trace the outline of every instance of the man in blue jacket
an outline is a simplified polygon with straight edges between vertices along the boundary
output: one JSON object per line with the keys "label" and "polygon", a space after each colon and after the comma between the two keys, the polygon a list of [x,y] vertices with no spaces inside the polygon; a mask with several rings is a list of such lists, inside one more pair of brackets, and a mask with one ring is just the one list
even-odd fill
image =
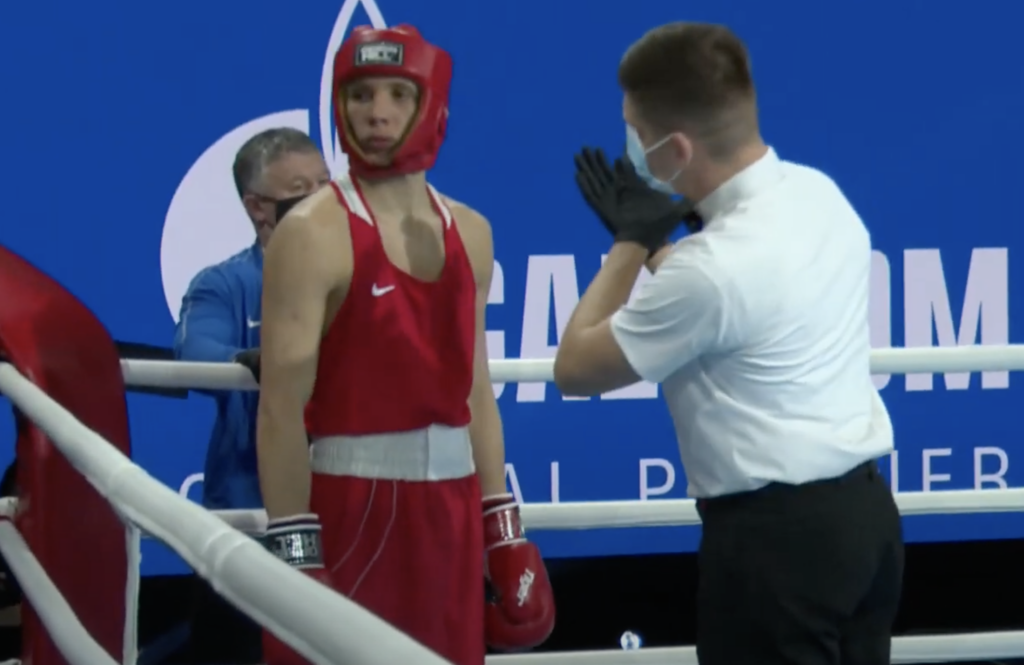
{"label": "man in blue jacket", "polygon": [[[259,359],[263,250],[279,220],[290,207],[330,181],[329,171],[319,150],[306,133],[289,128],[268,129],[247,141],[237,153],[233,168],[234,181],[243,205],[255,228],[255,244],[222,262],[202,270],[191,283],[183,299],[174,345],[178,360],[204,362],[238,362],[248,367],[259,381]],[[241,391],[208,392],[216,400],[217,414],[206,457],[203,487],[203,505],[209,509],[250,509],[263,507],[258,480],[255,441],[257,393]],[[252,663],[259,661],[260,629],[231,607],[200,580],[197,614],[193,617],[192,662],[224,663],[229,662]]]}
{"label": "man in blue jacket", "polygon": [[[323,156],[307,135],[295,129],[283,128],[264,131],[247,141],[237,154],[233,169],[237,190],[257,234],[253,245],[222,262],[202,270],[192,281],[183,299],[174,345],[178,360],[205,362],[239,362],[251,368],[258,381],[263,249],[285,210],[329,181],[330,177]],[[203,505],[210,509],[245,509],[262,507],[256,468],[254,429],[258,394],[253,392],[216,392],[217,417],[207,452],[203,488]]]}

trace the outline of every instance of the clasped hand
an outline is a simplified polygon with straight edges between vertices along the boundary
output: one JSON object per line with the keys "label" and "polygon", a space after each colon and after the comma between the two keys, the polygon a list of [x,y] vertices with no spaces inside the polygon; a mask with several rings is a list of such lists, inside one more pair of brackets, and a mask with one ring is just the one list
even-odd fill
{"label": "clasped hand", "polygon": [[671,196],[654,190],[641,179],[628,159],[620,158],[615,160],[614,167],[610,166],[602,150],[585,148],[575,157],[577,183],[585,200],[617,242],[635,242],[647,248],[652,254],[665,245],[673,231],[685,223],[691,232],[699,231],[703,224],[690,203],[675,201]]}

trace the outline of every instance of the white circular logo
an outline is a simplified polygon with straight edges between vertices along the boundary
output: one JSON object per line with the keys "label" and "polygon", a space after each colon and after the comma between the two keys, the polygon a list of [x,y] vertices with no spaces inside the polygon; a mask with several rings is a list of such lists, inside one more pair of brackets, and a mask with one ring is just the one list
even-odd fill
{"label": "white circular logo", "polygon": [[319,129],[322,151],[333,174],[339,174],[348,170],[347,157],[340,147],[333,121],[333,62],[334,56],[344,39],[355,10],[361,5],[366,13],[372,26],[377,29],[385,28],[386,24],[375,0],[345,0],[331,34],[322,70],[320,96]]}
{"label": "white circular logo", "polygon": [[[310,133],[310,110],[292,110],[275,113],[251,120],[225,134],[204,152],[190,168],[176,190],[165,217],[160,254],[162,279],[166,302],[173,318],[177,323],[182,299],[192,279],[203,269],[226,259],[254,242],[255,233],[237,194],[231,172],[235,154],[248,139],[265,130],[277,127],[289,127]],[[331,34],[323,64],[319,105],[319,126],[321,146],[329,168],[335,176],[347,170],[347,158],[341,150],[333,125],[332,104],[332,84],[333,56],[343,41],[356,10],[361,6],[375,28],[385,28],[386,24],[375,0],[345,0]]]}

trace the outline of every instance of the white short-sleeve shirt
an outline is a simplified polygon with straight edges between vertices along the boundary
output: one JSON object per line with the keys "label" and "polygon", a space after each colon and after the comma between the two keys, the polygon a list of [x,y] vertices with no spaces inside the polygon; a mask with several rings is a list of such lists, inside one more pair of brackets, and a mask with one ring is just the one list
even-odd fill
{"label": "white short-sleeve shirt", "polygon": [[893,434],[889,414],[871,380],[868,300],[871,263],[870,236],[857,213],[831,178],[814,169],[781,161],[771,148],[764,157],[717,189],[696,207],[706,222],[703,230],[680,241],[633,301],[612,316],[612,332],[632,367],[645,380],[661,383],[675,427],[691,497],[711,497],[756,489],[771,482],[800,483],[839,476],[866,461],[886,455],[893,450]]}

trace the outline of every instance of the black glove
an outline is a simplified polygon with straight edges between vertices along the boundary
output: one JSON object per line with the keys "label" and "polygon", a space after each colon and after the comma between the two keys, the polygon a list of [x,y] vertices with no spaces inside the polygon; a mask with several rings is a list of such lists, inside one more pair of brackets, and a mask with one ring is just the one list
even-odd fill
{"label": "black glove", "polygon": [[249,369],[258,384],[260,380],[260,348],[252,348],[240,352],[234,357],[233,361],[244,366]]}
{"label": "black glove", "polygon": [[666,244],[671,233],[684,223],[692,232],[701,230],[702,222],[689,202],[678,202],[668,195],[653,189],[641,179],[628,159],[617,159],[613,169],[609,164],[602,150],[585,148],[575,156],[577,185],[587,203],[618,242],[635,242],[644,246],[653,254]]}

